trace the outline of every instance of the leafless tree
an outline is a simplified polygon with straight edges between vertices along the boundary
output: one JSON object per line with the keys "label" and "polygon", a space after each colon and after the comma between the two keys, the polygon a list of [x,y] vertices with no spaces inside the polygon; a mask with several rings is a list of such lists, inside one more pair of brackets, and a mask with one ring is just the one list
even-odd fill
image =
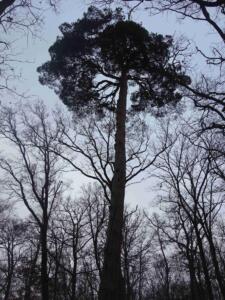
{"label": "leafless tree", "polygon": [[[33,36],[37,35],[37,30],[39,30],[41,25],[43,22],[43,13],[50,7],[56,10],[58,5],[59,0],[53,0],[39,1],[41,2],[30,0],[2,0],[0,3],[0,36],[1,34],[0,43],[0,92],[1,96],[4,92],[9,92],[15,94],[17,94],[16,90],[12,84],[12,80],[19,77],[15,69],[14,63],[24,60],[20,58],[18,47],[15,42],[15,35],[13,38],[12,34],[16,32],[21,38],[24,34]],[[17,48],[16,52],[13,48]],[[21,95],[23,93],[18,93]]]}
{"label": "leafless tree", "polygon": [[39,103],[32,107],[30,106],[25,110],[6,108],[3,107],[1,111],[1,122],[0,131],[1,139],[8,145],[9,149],[1,159],[0,166],[3,173],[6,179],[5,185],[5,189],[15,200],[22,200],[28,210],[39,227],[40,235],[42,261],[41,268],[42,292],[42,299],[48,299],[48,271],[47,262],[48,258],[47,249],[47,235],[50,217],[59,199],[62,187],[61,173],[63,169],[63,166],[59,159],[51,150],[51,148],[59,138],[59,131],[50,124],[50,118],[43,104]]}
{"label": "leafless tree", "polygon": [[[221,180],[213,171],[213,165],[209,153],[199,146],[193,145],[188,137],[182,134],[176,147],[164,152],[159,161],[158,167],[162,172],[162,183],[168,190],[168,194],[162,198],[165,203],[170,203],[171,207],[171,212],[177,214],[177,224],[174,224],[173,230],[173,236],[176,232],[174,229],[177,225],[179,234],[181,230],[185,234],[186,244],[188,240],[189,244],[184,247],[193,247],[189,238],[193,239],[193,233],[196,241],[205,279],[207,291],[207,297],[214,300],[212,282],[208,265],[208,255],[210,255],[210,261],[213,265],[215,277],[220,288],[221,296],[224,300],[224,283],[222,273],[219,264],[217,252],[217,245],[214,239],[216,219],[224,202],[224,192],[221,184]],[[165,232],[166,224],[161,224],[161,229]],[[208,249],[209,254],[205,251]]]}
{"label": "leafless tree", "polygon": [[[114,144],[115,122],[113,117],[110,112],[108,118],[96,120],[96,115],[90,116],[89,120],[74,122],[74,120],[68,122],[69,116],[57,116],[57,124],[61,131],[61,135],[59,141],[64,148],[64,152],[60,152],[59,156],[69,163],[73,167],[74,171],[77,171],[89,179],[97,181],[103,189],[105,197],[110,205],[110,196],[112,185],[112,180],[114,169]],[[168,137],[164,144],[160,144],[160,148],[156,146],[157,143],[150,142],[150,135],[154,135],[153,133],[143,118],[137,115],[128,122],[127,127],[126,150],[127,154],[126,163],[126,185],[133,184],[135,180],[139,181],[145,170],[149,168],[161,153],[167,148],[171,141]],[[57,153],[57,147],[53,150]]]}
{"label": "leafless tree", "polygon": [[122,260],[124,276],[126,288],[126,299],[132,300],[137,299],[139,300],[144,299],[146,290],[146,279],[148,275],[150,262],[150,250],[152,246],[151,241],[151,234],[148,228],[147,223],[147,219],[144,213],[137,208],[132,210],[126,208],[124,219],[123,242],[123,247]]}
{"label": "leafless tree", "polygon": [[15,291],[16,287],[16,280],[15,271],[21,261],[22,256],[23,258],[24,242],[24,236],[26,229],[26,223],[12,216],[12,211],[9,207],[5,207],[1,211],[0,215],[1,219],[0,226],[0,275],[1,279],[0,292],[0,298],[6,300],[11,299],[11,297]]}

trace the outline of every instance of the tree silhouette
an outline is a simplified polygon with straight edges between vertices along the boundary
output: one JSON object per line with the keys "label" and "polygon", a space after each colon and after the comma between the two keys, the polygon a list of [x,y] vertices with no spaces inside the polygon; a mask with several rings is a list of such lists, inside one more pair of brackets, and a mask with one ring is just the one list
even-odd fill
{"label": "tree silhouette", "polygon": [[41,300],[49,300],[49,286],[48,263],[48,231],[50,219],[53,212],[60,197],[63,183],[60,179],[60,173],[63,167],[59,162],[60,158],[50,150],[55,142],[58,141],[59,133],[57,129],[53,132],[50,123],[47,118],[48,116],[44,106],[40,102],[33,107],[29,106],[27,112],[18,109],[13,110],[7,107],[1,107],[1,119],[0,136],[11,145],[12,145],[15,153],[15,157],[11,156],[9,160],[1,156],[0,163],[0,167],[5,179],[5,188],[7,191],[7,186],[13,186],[11,197],[16,199],[22,201],[31,215],[33,220],[39,229],[39,234],[41,250]]}
{"label": "tree silhouette", "polygon": [[29,39],[37,36],[37,31],[41,30],[44,18],[44,13],[51,8],[57,10],[60,0],[46,0],[42,1],[28,0],[1,0],[0,3],[0,92],[1,96],[6,94],[11,94],[24,96],[24,93],[18,92],[12,84],[13,80],[17,79],[21,75],[16,70],[14,62],[21,63],[21,51],[18,50],[19,44],[18,46],[14,37],[15,31],[18,38],[18,40],[26,35]]}
{"label": "tree silhouette", "polygon": [[189,83],[190,79],[184,73],[180,64],[172,55],[173,42],[171,37],[150,33],[140,25],[132,21],[126,21],[120,8],[113,11],[106,9],[102,11],[94,7],[90,7],[81,20],[71,24],[64,23],[60,27],[62,36],[57,38],[56,42],[48,49],[52,59],[37,69],[41,73],[40,82],[53,88],[67,106],[78,113],[83,117],[94,110],[103,113],[106,108],[115,112],[116,123],[115,144],[114,169],[112,184],[110,188],[111,195],[107,236],[104,257],[104,261],[99,294],[99,299],[125,299],[125,287],[121,269],[121,258],[122,236],[124,204],[126,177],[126,120],[128,108],[128,86],[132,84],[130,100],[131,104],[129,110],[136,111],[159,108],[169,104],[175,105],[183,96],[177,90],[179,83]]}

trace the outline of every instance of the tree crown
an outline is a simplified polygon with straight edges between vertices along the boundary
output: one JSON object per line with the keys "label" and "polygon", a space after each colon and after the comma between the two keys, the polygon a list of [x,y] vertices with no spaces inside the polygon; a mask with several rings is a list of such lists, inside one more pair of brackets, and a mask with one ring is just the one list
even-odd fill
{"label": "tree crown", "polygon": [[100,110],[103,106],[114,110],[122,72],[126,72],[128,81],[135,87],[131,96],[132,108],[136,110],[142,110],[146,108],[148,104],[159,107],[169,103],[176,103],[181,99],[181,95],[177,90],[178,84],[182,82],[188,83],[191,80],[185,75],[179,62],[171,63],[171,50],[173,43],[171,36],[164,37],[159,34],[150,33],[139,24],[132,21],[126,21],[120,8],[113,11],[106,9],[102,11],[94,7],[90,7],[87,13],[84,14],[83,18],[72,24],[65,23],[60,26],[62,36],[58,37],[56,41],[49,49],[51,60],[47,62],[37,69],[41,73],[40,80],[41,83],[55,89],[64,103],[74,110],[78,110],[85,106],[86,111],[92,110],[94,106]]}

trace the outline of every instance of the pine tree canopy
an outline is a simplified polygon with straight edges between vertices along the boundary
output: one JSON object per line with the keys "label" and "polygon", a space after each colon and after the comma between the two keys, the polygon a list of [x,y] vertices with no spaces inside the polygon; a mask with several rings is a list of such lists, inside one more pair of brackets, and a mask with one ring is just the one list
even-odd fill
{"label": "pine tree canopy", "polygon": [[148,105],[160,107],[170,103],[175,105],[182,97],[178,90],[179,84],[190,84],[190,78],[186,76],[179,61],[174,62],[172,55],[173,40],[171,36],[163,36],[159,34],[150,33],[139,24],[126,20],[121,9],[112,10],[108,9],[101,10],[91,6],[81,19],[71,24],[65,23],[60,26],[61,35],[49,49],[51,59],[38,68],[41,84],[47,85],[55,90],[65,104],[72,110],[89,112],[94,109],[101,110],[105,107],[114,111],[119,90],[119,85],[122,72],[126,72],[129,83],[132,87],[131,96],[132,109],[138,111],[146,109]]}

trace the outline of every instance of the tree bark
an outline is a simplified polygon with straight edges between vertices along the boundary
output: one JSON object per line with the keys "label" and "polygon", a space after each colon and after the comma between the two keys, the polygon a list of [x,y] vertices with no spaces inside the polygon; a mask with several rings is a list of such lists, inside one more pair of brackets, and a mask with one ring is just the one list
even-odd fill
{"label": "tree bark", "polygon": [[224,300],[225,298],[225,286],[223,277],[221,273],[219,263],[217,257],[216,249],[214,244],[212,235],[210,233],[210,235],[208,238],[207,236],[208,240],[209,243],[212,260],[214,267],[215,272],[215,276],[217,280],[218,284],[220,288],[221,294],[221,298]]}
{"label": "tree bark", "polygon": [[27,278],[27,282],[25,282],[25,289],[24,300],[31,300],[32,298],[32,283],[34,282],[35,270],[37,262],[39,255],[40,247],[40,243],[38,243],[37,248],[34,259],[31,261],[30,270],[28,271]]}
{"label": "tree bark", "polygon": [[10,292],[12,283],[13,271],[14,271],[13,268],[14,260],[13,255],[13,251],[15,250],[11,249],[11,246],[9,246],[8,252],[7,256],[8,254],[8,272],[6,288],[4,299],[4,300],[8,300],[10,297]]}
{"label": "tree bark", "polygon": [[213,300],[214,299],[213,294],[211,281],[209,272],[205,255],[204,248],[202,241],[202,239],[199,232],[196,224],[194,225],[196,234],[199,251],[200,257],[201,259],[204,276],[205,277],[206,291],[207,292],[206,299],[211,300]]}
{"label": "tree bark", "polygon": [[197,299],[201,300],[203,295],[200,295],[200,293],[198,293],[197,282],[195,273],[194,260],[192,253],[189,253],[189,250],[186,251],[188,252],[187,254],[188,266],[190,279],[190,283],[191,299],[193,300],[197,300]]}
{"label": "tree bark", "polygon": [[78,228],[78,224],[76,232],[74,227],[73,232],[73,267],[71,283],[72,287],[71,298],[71,300],[76,300],[76,296],[77,278],[77,261],[78,257],[77,256],[78,238],[79,231]]}
{"label": "tree bark", "polygon": [[125,148],[126,124],[126,113],[127,91],[127,76],[126,71],[123,70],[120,81],[120,89],[119,98],[117,103],[116,120],[115,149],[115,153],[114,174],[112,182],[111,195],[111,204],[109,214],[109,218],[104,256],[104,261],[99,293],[99,300],[125,300],[125,285],[121,269],[121,260],[122,238],[123,223],[124,201],[125,194],[126,172],[126,152]]}
{"label": "tree bark", "polygon": [[42,226],[41,231],[41,272],[41,290],[42,300],[49,300],[48,280],[48,273],[47,266],[48,262],[47,243],[47,224],[44,223]]}

